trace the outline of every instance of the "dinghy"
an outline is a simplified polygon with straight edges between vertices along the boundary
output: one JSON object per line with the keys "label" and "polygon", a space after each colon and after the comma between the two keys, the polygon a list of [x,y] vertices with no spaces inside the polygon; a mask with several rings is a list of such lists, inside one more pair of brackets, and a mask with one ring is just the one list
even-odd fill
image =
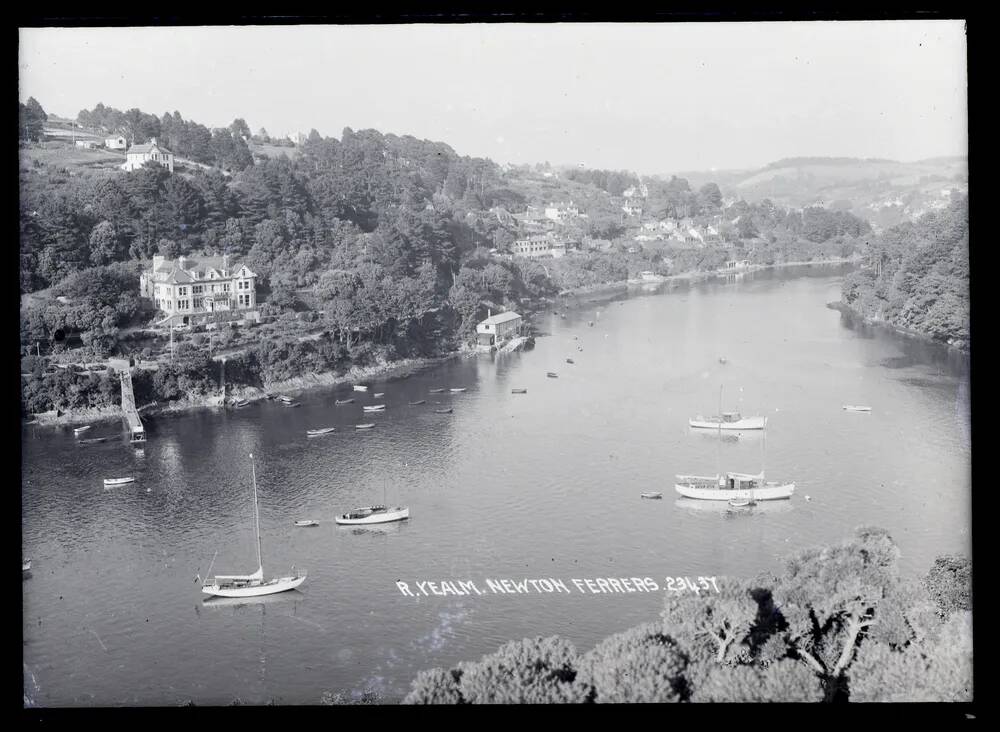
{"label": "dinghy", "polygon": [[300,402],[294,401],[290,402],[286,402],[285,401],[284,406],[291,408],[293,408],[301,406]]}
{"label": "dinghy", "polygon": [[409,402],[409,406],[415,406],[422,405],[426,403],[426,400],[417,400],[419,401]]}
{"label": "dinghy", "polygon": [[364,423],[355,425],[357,430],[362,430],[371,429],[377,426],[373,423]]}
{"label": "dinghy", "polygon": [[83,439],[79,440],[79,444],[91,444],[102,443],[108,440],[108,437],[99,437],[93,438]]}
{"label": "dinghy", "polygon": [[468,389],[464,388],[452,388],[451,387],[450,392],[455,393],[461,393],[466,391]]}
{"label": "dinghy", "polygon": [[383,523],[404,520],[409,518],[409,507],[394,507],[390,508],[384,505],[357,508],[350,512],[340,515],[335,518],[336,523],[342,525],[350,525]]}
{"label": "dinghy", "polygon": [[429,389],[429,393],[435,394],[440,393],[442,393],[446,390],[443,388],[431,388],[433,389]]}
{"label": "dinghy", "polygon": [[233,408],[242,408],[247,406],[251,403],[247,400],[239,400],[232,404]]}
{"label": "dinghy", "polygon": [[513,394],[526,394],[528,389],[524,388],[515,388],[511,390],[512,395]]}
{"label": "dinghy", "polygon": [[547,372],[547,377],[550,378],[558,378],[558,374],[555,372]]}
{"label": "dinghy", "polygon": [[284,403],[290,403],[294,401],[292,397],[285,395],[276,395],[275,399]]}
{"label": "dinghy", "polygon": [[295,521],[295,526],[302,527],[311,527],[318,526],[319,522],[315,520],[307,519],[309,520],[299,520]]}
{"label": "dinghy", "polygon": [[354,385],[352,390],[359,392],[367,392],[368,390],[368,386],[366,385]]}
{"label": "dinghy", "polygon": [[662,499],[662,492],[641,492],[641,498],[648,499]]}
{"label": "dinghy", "polygon": [[75,435],[77,435],[81,434],[86,431],[91,429],[91,425],[88,425],[73,429]]}
{"label": "dinghy", "polygon": [[567,364],[573,364],[575,363],[573,359],[571,358],[567,358],[566,361]]}
{"label": "dinghy", "polygon": [[847,411],[862,412],[871,412],[871,406],[851,405],[843,405],[843,409]]}
{"label": "dinghy", "polygon": [[339,400],[341,399],[335,400],[335,404],[339,406],[339,405],[343,405],[353,403],[355,400],[352,398],[347,398],[349,399]]}
{"label": "dinghy", "polygon": [[381,412],[385,411],[386,407],[383,403],[382,405],[363,406],[363,411],[367,413]]}
{"label": "dinghy", "polygon": [[447,408],[445,409],[434,409],[435,413],[442,414],[449,414],[453,412],[453,408]]}
{"label": "dinghy", "polygon": [[307,436],[312,437],[323,435],[330,433],[335,431],[335,427],[331,426],[307,431]]}
{"label": "dinghy", "polygon": [[132,483],[134,482],[135,478],[133,477],[124,477],[120,478],[104,479],[103,483],[105,487],[110,487]]}

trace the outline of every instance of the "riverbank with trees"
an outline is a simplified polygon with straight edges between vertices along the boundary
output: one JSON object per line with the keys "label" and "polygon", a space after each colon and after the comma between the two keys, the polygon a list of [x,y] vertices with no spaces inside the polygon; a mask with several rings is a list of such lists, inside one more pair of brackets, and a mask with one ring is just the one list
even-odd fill
{"label": "riverbank with trees", "polygon": [[660,619],[613,635],[581,655],[570,642],[557,636],[513,641],[475,662],[464,662],[451,669],[431,669],[417,674],[404,704],[521,703],[754,702],[969,702],[973,700],[971,561],[960,557],[940,557],[924,578],[901,577],[898,568],[899,549],[885,530],[865,527],[837,545],[807,549],[788,559],[783,573],[747,579],[720,578],[718,592],[667,592]]}
{"label": "riverbank with trees", "polygon": [[945,209],[927,213],[915,222],[903,223],[888,230],[870,245],[866,253],[866,266],[844,279],[841,303],[866,322],[890,326],[902,332],[920,334],[964,351],[971,349],[970,333],[968,196],[961,196]]}

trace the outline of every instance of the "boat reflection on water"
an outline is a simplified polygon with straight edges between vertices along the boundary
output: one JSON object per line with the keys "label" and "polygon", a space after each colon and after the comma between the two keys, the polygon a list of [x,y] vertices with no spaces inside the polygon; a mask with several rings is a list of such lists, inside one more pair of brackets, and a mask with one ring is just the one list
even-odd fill
{"label": "boat reflection on water", "polygon": [[674,502],[677,507],[702,512],[722,514],[728,517],[732,515],[753,515],[783,513],[790,511],[794,508],[793,502],[787,499],[758,501],[745,506],[732,506],[729,501],[721,500],[712,500],[708,501],[681,497]]}
{"label": "boat reflection on water", "polygon": [[346,530],[352,535],[358,536],[365,535],[385,535],[396,534],[406,530],[409,525],[409,521],[397,521],[384,523],[359,526],[353,526]]}
{"label": "boat reflection on water", "polygon": [[214,596],[204,599],[200,605],[204,608],[233,608],[243,606],[271,606],[296,602],[304,599],[306,595],[297,589],[294,589],[283,593],[243,597],[230,597]]}
{"label": "boat reflection on water", "polygon": [[689,427],[687,432],[691,435],[699,435],[716,441],[720,441],[726,443],[738,443],[756,444],[762,441],[763,437],[763,430],[747,430],[728,432],[724,432],[717,429],[711,429]]}

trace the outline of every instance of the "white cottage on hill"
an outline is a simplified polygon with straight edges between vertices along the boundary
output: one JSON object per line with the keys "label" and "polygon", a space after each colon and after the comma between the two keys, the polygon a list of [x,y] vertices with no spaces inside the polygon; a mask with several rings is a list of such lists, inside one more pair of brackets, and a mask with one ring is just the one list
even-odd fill
{"label": "white cottage on hill", "polygon": [[151,161],[168,168],[171,174],[174,170],[174,154],[170,151],[157,143],[156,138],[152,138],[149,143],[131,146],[126,153],[126,162],[120,167],[126,171],[133,171]]}

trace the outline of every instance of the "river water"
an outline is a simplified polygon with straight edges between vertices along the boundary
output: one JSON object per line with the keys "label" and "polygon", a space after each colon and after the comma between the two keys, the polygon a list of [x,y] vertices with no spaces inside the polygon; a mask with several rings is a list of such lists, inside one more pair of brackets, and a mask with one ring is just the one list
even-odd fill
{"label": "river water", "polygon": [[[509,639],[559,634],[586,651],[603,637],[659,616],[665,576],[746,576],[779,569],[793,550],[846,538],[859,524],[885,526],[902,549],[903,572],[924,574],[940,553],[971,553],[969,362],[932,344],[856,325],[824,304],[838,299],[844,266],[762,271],[736,281],[671,284],[536,316],[544,337],[528,352],[457,359],[403,380],[376,382],[351,405],[335,406],[351,387],[308,392],[297,410],[265,401],[237,411],[205,410],[148,419],[148,442],[140,453],[121,440],[119,425],[96,425],[87,436],[116,435],[108,444],[79,447],[70,428],[24,427],[22,433],[22,544],[34,571],[22,581],[25,703],[40,706],[265,703],[318,704],[326,691],[353,698],[367,691],[398,702],[418,670],[481,658]],[[256,569],[249,453],[256,457],[265,574],[305,567],[309,577],[299,590],[253,602],[204,600],[195,579],[216,556],[213,572],[238,575]],[[796,482],[793,499],[740,509],[677,498],[672,481],[675,473],[713,474],[721,467]],[[687,428],[688,417],[718,410],[721,386],[723,408],[769,416],[767,434],[724,439]],[[409,522],[364,528],[335,526],[336,513],[383,500],[410,506]],[[662,592],[583,594],[570,583],[571,578],[654,577]],[[493,594],[485,579],[561,578],[571,593]],[[396,581],[471,580],[484,594],[407,597]],[[376,391],[384,391],[385,414],[361,415]],[[105,491],[102,478],[135,475],[136,483]],[[334,434],[308,440],[305,431],[335,425]],[[844,403],[871,405],[871,414],[844,412]],[[320,520],[317,528],[295,528],[302,517]],[[642,500],[642,491],[663,491],[663,500]],[[373,431],[355,432],[357,422],[377,422]],[[440,387],[468,389],[463,393],[429,394]]]}

